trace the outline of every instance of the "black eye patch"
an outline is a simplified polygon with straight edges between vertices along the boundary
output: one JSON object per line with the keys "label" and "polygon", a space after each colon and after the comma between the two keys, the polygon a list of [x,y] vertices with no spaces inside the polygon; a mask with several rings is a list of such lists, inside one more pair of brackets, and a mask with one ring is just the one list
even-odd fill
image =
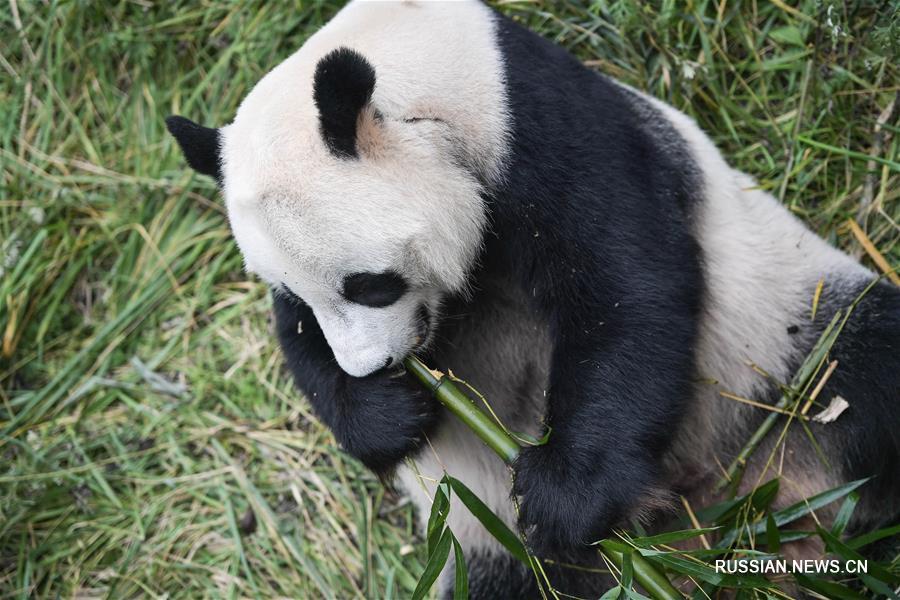
{"label": "black eye patch", "polygon": [[392,271],[386,271],[382,273],[355,273],[344,278],[342,295],[345,299],[353,303],[376,308],[387,307],[401,298],[409,289],[407,282],[398,274]]}

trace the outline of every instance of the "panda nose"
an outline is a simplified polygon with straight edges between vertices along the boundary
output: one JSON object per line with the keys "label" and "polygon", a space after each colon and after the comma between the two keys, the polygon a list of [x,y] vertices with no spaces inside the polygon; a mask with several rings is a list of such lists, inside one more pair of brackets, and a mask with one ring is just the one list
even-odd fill
{"label": "panda nose", "polygon": [[393,357],[388,357],[385,362],[382,368],[386,369],[392,366],[394,362],[394,361]]}

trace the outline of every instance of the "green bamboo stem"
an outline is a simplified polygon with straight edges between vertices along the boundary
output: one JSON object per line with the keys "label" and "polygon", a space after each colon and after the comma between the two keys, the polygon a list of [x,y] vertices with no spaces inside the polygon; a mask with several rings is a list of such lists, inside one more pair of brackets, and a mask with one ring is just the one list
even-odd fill
{"label": "green bamboo stem", "polygon": [[[469,427],[483,441],[509,465],[512,465],[519,453],[521,446],[487,415],[476,407],[472,401],[445,374],[439,377],[415,357],[409,356],[404,361],[405,367],[446,407]],[[634,577],[654,600],[681,600],[685,597],[673,587],[666,576],[641,556],[638,552],[633,552],[632,559]],[[614,564],[621,569],[622,565],[622,553],[601,544],[601,552]]]}
{"label": "green bamboo stem", "polygon": [[438,379],[431,370],[415,357],[410,356],[403,361],[407,369],[433,393],[435,397],[472,430],[476,435],[508,464],[512,464],[518,456],[520,449],[520,445],[508,435],[487,415],[476,407],[469,398],[447,377],[443,375]]}
{"label": "green bamboo stem", "polygon": [[[649,595],[655,599],[676,600],[682,600],[684,596],[673,587],[666,576],[653,567],[638,551],[631,553],[632,565],[634,576]],[[604,555],[621,571],[623,567],[623,557],[621,552],[617,550],[608,542],[601,542],[600,546]]]}

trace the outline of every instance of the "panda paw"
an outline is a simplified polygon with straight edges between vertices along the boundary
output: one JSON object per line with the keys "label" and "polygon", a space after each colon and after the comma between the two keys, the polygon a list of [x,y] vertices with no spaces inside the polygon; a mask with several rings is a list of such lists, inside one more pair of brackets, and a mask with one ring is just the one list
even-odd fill
{"label": "panda paw", "polygon": [[387,371],[383,371],[361,378],[346,378],[341,401],[345,403],[347,417],[343,427],[334,428],[336,436],[346,451],[357,458],[378,475],[386,475],[403,459],[417,450],[425,442],[425,436],[433,430],[439,416],[438,403],[406,374]]}
{"label": "panda paw", "polygon": [[571,448],[556,449],[548,445],[523,449],[514,466],[513,494],[519,499],[519,526],[525,534],[529,547],[539,556],[555,556],[590,551],[590,545],[608,536],[611,529],[624,518],[640,493],[640,488],[634,478],[636,471],[629,465],[630,473],[614,473],[607,467],[598,465],[587,457],[579,461],[579,450]]}

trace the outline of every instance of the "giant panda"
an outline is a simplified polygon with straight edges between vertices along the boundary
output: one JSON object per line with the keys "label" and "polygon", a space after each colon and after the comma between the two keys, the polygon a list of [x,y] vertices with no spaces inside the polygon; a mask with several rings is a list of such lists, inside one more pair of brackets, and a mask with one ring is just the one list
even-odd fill
{"label": "giant panda", "polygon": [[[217,179],[246,268],[271,286],[278,341],[298,387],[344,448],[378,474],[403,486],[428,518],[430,488],[445,470],[465,483],[511,526],[518,526],[538,556],[584,558],[584,548],[637,515],[658,515],[681,493],[696,507],[708,503],[721,472],[768,412],[724,398],[719,392],[772,404],[837,310],[847,308],[878,276],[820,239],[744,173],[733,170],[693,120],[672,107],[582,66],[573,56],[479,2],[354,2],[263,78],[242,102],[232,123],[215,129],[172,116],[166,122],[193,169]],[[868,477],[851,529],[874,527],[900,515],[900,289],[878,281],[857,304],[829,356],[838,363],[818,397],[821,405],[840,395],[850,406],[834,423],[807,423],[820,449],[815,449],[803,427],[791,427],[780,446],[771,434],[753,456],[738,493],[779,474],[783,480],[775,506],[784,506],[846,481]],[[485,396],[508,428],[537,435],[550,428],[548,443],[523,449],[511,480],[507,466],[403,372],[400,361],[410,353],[463,378]],[[504,551],[463,507],[453,504],[448,524],[464,546],[472,598],[536,597],[535,577]],[[549,575],[557,590],[577,595],[596,593],[609,583],[585,571],[557,567]],[[814,318],[810,310],[819,281],[823,283]],[[452,593],[452,578],[443,578],[443,593]]]}

